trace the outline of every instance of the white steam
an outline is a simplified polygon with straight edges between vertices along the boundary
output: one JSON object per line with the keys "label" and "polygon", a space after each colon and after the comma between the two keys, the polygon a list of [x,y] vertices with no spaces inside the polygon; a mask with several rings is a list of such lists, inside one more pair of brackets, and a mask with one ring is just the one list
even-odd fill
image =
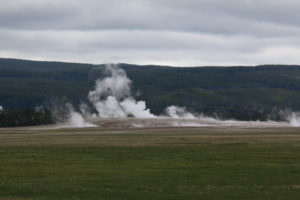
{"label": "white steam", "polygon": [[62,127],[66,127],[70,128],[75,127],[73,128],[86,127],[96,127],[96,125],[89,123],[86,120],[82,115],[81,113],[75,111],[73,105],[69,103],[66,103],[65,108],[66,109],[65,111],[67,114],[67,119],[63,125],[62,126]]}
{"label": "white steam", "polygon": [[99,117],[130,117],[130,116],[138,118],[153,118],[157,116],[151,114],[150,110],[146,108],[146,103],[143,101],[136,101],[131,95],[130,86],[131,82],[128,78],[124,70],[117,67],[113,65],[106,65],[106,72],[108,76],[103,79],[98,79],[96,82],[95,90],[89,92],[88,99],[93,105],[97,111]]}
{"label": "white steam", "polygon": [[133,116],[137,118],[152,118],[157,117],[151,113],[149,109],[146,109],[146,105],[145,101],[136,101],[134,98],[130,97],[128,98],[127,98],[123,101],[120,104],[125,111],[126,111],[128,117],[128,114]]}
{"label": "white steam", "polygon": [[0,112],[3,111],[3,106],[0,105]]}
{"label": "white steam", "polygon": [[78,127],[76,128],[81,127],[96,127],[96,125],[89,123],[84,119],[80,113],[74,111],[70,113],[70,116],[66,124],[67,127]]}
{"label": "white steam", "polygon": [[186,110],[184,107],[180,107],[172,105],[172,106],[167,107],[165,110],[166,113],[168,117],[178,119],[178,118],[189,119],[196,119],[196,116],[193,114],[187,111]]}
{"label": "white steam", "polygon": [[294,112],[290,113],[287,117],[287,119],[292,127],[300,127],[300,113],[298,112]]}

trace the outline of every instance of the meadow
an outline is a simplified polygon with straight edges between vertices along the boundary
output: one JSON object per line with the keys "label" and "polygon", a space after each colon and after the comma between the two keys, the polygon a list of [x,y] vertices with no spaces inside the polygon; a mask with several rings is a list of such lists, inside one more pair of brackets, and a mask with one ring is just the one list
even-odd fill
{"label": "meadow", "polygon": [[296,128],[222,128],[218,127],[204,128],[187,128],[156,128],[108,129],[94,128],[45,130],[23,129],[0,129],[0,200],[47,199],[150,199],[172,200],[177,199],[268,199],[272,200],[281,199],[300,199],[300,131]]}

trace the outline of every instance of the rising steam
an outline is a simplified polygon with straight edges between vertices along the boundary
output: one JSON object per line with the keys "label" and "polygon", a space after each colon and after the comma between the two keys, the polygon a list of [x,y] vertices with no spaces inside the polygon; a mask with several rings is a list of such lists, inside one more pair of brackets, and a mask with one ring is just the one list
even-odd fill
{"label": "rising steam", "polygon": [[287,119],[292,127],[300,127],[300,113],[298,112],[291,112],[287,117]]}
{"label": "rising steam", "polygon": [[62,105],[53,105],[51,106],[52,114],[55,120],[58,123],[63,124],[59,126],[63,128],[69,128],[73,127],[77,128],[82,127],[95,127],[97,126],[86,121],[86,119],[84,118],[82,113],[78,112],[75,111],[74,106],[70,103],[66,103]]}
{"label": "rising steam", "polygon": [[132,116],[138,118],[153,118],[157,116],[151,114],[150,110],[146,108],[146,103],[143,101],[137,101],[131,96],[131,92],[130,88],[131,82],[128,78],[124,70],[117,67],[113,65],[107,65],[105,72],[108,76],[106,78],[97,80],[96,85],[94,90],[89,92],[88,99],[93,105],[97,111],[99,117],[127,117]]}
{"label": "rising steam", "polygon": [[196,119],[197,117],[193,114],[187,111],[186,110],[184,107],[180,107],[176,106],[172,105],[174,106],[170,106],[165,109],[165,111],[168,117],[177,119],[181,118],[188,119]]}
{"label": "rising steam", "polygon": [[76,128],[81,127],[97,127],[96,125],[89,123],[85,120],[81,114],[77,112],[72,109],[71,111],[70,109],[68,120],[66,124],[66,127],[78,127]]}

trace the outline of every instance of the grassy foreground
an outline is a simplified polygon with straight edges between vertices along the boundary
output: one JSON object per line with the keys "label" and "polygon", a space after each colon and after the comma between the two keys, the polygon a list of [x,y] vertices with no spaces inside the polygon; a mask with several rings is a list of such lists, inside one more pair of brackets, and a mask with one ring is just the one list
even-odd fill
{"label": "grassy foreground", "polygon": [[[122,200],[160,199],[168,200],[179,199],[240,199],[268,199],[272,200],[281,199],[300,199],[300,143],[296,141],[288,141],[279,143],[253,142],[249,143],[234,141],[234,142],[202,144],[186,143],[176,144],[136,145],[130,146],[116,145],[112,146],[106,145],[61,144],[17,145],[0,145],[0,200],[13,199],[98,199],[118,199]],[[128,136],[123,134],[112,136],[117,138],[138,137],[140,136]],[[180,135],[183,141],[189,135]],[[99,135],[98,139],[108,137]]]}

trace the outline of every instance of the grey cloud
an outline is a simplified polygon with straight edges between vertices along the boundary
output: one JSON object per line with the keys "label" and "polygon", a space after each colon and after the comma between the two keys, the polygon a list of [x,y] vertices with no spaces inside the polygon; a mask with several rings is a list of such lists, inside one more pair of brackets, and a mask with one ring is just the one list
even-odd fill
{"label": "grey cloud", "polygon": [[149,62],[158,64],[161,63],[168,63],[176,65],[180,64],[185,65],[198,65],[229,64],[236,64],[241,63],[248,64],[271,63],[279,58],[283,58],[280,63],[300,62],[300,59],[296,56],[299,50],[300,38],[271,38],[259,39],[254,37],[244,36],[237,36],[233,37],[205,34],[173,32],[155,31],[83,31],[21,31],[3,31],[2,29],[0,36],[1,49],[5,51],[7,55],[17,55],[23,57],[33,56],[42,59],[56,59],[70,61],[101,63],[111,61],[121,62],[144,63]]}
{"label": "grey cloud", "polygon": [[300,33],[300,2],[295,0],[227,0],[122,0],[63,0],[16,0],[12,1],[0,0],[0,57],[18,57],[35,59],[60,60],[98,63],[116,60],[122,62],[185,65],[242,64],[283,63],[291,64],[300,62],[298,57],[300,41],[298,37]]}
{"label": "grey cloud", "polygon": [[[299,16],[300,3],[292,0],[265,1],[255,0],[232,0],[228,1],[212,0],[204,0],[200,1],[190,0],[185,1],[179,0],[165,0],[161,1],[155,0],[114,0],[106,1],[102,0],[98,1],[93,0],[87,1],[73,0],[59,1],[41,0],[37,2],[32,0],[26,1],[15,0],[19,2],[12,5],[2,6],[0,14],[0,26],[3,28],[44,30],[45,29],[82,30],[128,29],[149,30],[193,31],[198,32],[238,34],[243,33],[257,34],[266,32],[270,34],[278,30],[272,31],[272,27],[278,26],[282,26],[282,29],[300,26]],[[258,28],[253,28],[260,24],[263,24]],[[283,30],[279,32],[287,32]]]}

